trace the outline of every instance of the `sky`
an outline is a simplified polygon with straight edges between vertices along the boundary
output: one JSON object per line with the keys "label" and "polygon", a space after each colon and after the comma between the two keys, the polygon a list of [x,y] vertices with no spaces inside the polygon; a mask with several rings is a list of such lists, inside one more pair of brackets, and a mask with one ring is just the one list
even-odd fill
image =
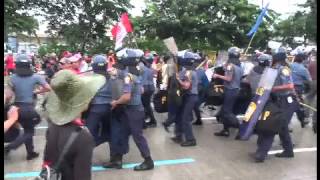
{"label": "sky", "polygon": [[[269,9],[271,9],[281,14],[280,19],[284,19],[293,14],[300,9],[295,5],[300,4],[307,2],[305,1],[307,0],[248,0],[249,3],[255,4],[261,6],[263,1],[264,5],[268,2],[270,2],[269,7]],[[129,11],[129,14],[133,16],[142,16],[142,10],[146,8],[146,6],[144,2],[144,0],[133,0],[129,1],[134,5],[134,8]],[[43,35],[46,29],[47,23],[43,23],[39,22],[40,26],[39,25],[39,29],[37,32]],[[35,17],[40,21],[44,20],[44,18],[42,17]]]}

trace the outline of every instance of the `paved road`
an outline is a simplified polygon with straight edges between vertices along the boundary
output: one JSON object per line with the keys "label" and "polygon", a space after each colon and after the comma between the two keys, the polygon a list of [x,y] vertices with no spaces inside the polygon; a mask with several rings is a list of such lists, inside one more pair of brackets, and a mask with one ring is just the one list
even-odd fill
{"label": "paved road", "polygon": [[[171,142],[170,138],[173,134],[166,133],[162,127],[151,128],[144,131],[150,146],[153,159],[157,161],[158,165],[153,171],[143,172],[135,172],[131,169],[113,170],[106,170],[96,167],[93,173],[92,180],[181,180],[214,180],[212,179],[222,180],[313,180],[317,179],[316,166],[316,149],[311,149],[309,152],[304,149],[300,152],[295,153],[295,158],[291,159],[279,159],[270,154],[270,158],[261,164],[255,164],[248,154],[255,151],[256,147],[256,136],[252,137],[249,141],[235,141],[234,138],[236,132],[232,130],[231,137],[227,138],[214,136],[212,133],[221,129],[221,125],[214,120],[205,120],[203,126],[194,127],[194,131],[198,145],[195,147],[181,147]],[[45,141],[44,135],[46,129],[38,129],[34,138],[36,151],[42,152],[40,158],[30,161],[25,160],[26,154],[24,145],[11,153],[8,158],[4,160],[4,175],[6,180],[11,175],[27,176],[26,172],[39,171],[41,166],[43,152]],[[292,127],[293,127],[293,140],[298,151],[302,148],[312,148],[316,147],[316,137],[309,126],[301,130],[299,123],[294,116]],[[103,144],[95,149],[93,159],[93,164],[99,166],[103,162],[108,160],[109,149],[107,144]],[[138,151],[131,138],[130,143],[130,153],[124,157],[124,163],[128,164],[133,163],[140,163],[142,160]],[[272,150],[277,150],[281,149],[280,143],[277,137],[273,145]],[[159,114],[155,113],[158,122],[163,122],[167,114]],[[212,113],[206,112],[202,115],[207,118]],[[39,126],[43,127],[47,124],[44,120]],[[14,179],[31,179],[29,177],[13,178]]]}

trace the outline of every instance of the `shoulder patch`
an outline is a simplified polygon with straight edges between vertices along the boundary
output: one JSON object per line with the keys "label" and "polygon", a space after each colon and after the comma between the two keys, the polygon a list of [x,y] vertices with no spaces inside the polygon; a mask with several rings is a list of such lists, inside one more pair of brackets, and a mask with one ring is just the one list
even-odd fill
{"label": "shoulder patch", "polygon": [[230,64],[228,66],[227,64],[227,69],[229,72],[232,68],[232,65]]}
{"label": "shoulder patch", "polygon": [[284,67],[281,72],[284,76],[289,76],[290,74],[290,69],[288,67]]}
{"label": "shoulder patch", "polygon": [[125,84],[129,84],[132,80],[131,76],[129,75],[127,75],[124,79]]}

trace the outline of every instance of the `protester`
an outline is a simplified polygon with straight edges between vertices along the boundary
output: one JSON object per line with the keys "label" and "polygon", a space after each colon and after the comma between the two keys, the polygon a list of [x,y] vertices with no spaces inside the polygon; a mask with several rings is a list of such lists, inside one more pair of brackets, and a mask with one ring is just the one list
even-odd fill
{"label": "protester", "polygon": [[6,69],[6,70],[8,74],[9,75],[13,74],[15,69],[15,66],[14,59],[13,55],[11,51],[9,51],[8,54],[5,59]]}
{"label": "protester", "polygon": [[[305,58],[306,58],[304,54],[297,54],[294,59],[294,61],[290,66],[292,73],[292,80],[294,85],[295,91],[300,101],[300,102],[304,102],[303,97],[303,95],[305,91],[305,84],[309,84],[307,85],[310,86],[312,80],[309,72],[307,68],[302,64]],[[299,121],[300,121],[302,129],[303,128],[304,128],[307,123],[308,125],[308,122],[306,118],[306,113],[303,106],[299,105],[297,105],[297,108],[296,113]]]}
{"label": "protester", "polygon": [[[53,91],[48,96],[46,107],[49,119],[49,124],[46,136],[46,143],[44,153],[43,169],[40,174],[40,176],[44,177],[48,176],[47,167],[55,169],[62,176],[61,179],[76,180],[91,180],[91,166],[92,154],[94,146],[94,142],[93,138],[87,129],[83,127],[84,123],[81,118],[81,113],[87,110],[90,102],[97,92],[103,85],[106,79],[102,76],[86,76],[80,77],[68,70],[60,70],[54,77],[51,82],[51,84]],[[72,137],[74,138],[69,148],[65,150],[67,146],[68,140]],[[65,156],[61,158],[62,151],[66,151]],[[62,159],[61,164],[59,159]]]}

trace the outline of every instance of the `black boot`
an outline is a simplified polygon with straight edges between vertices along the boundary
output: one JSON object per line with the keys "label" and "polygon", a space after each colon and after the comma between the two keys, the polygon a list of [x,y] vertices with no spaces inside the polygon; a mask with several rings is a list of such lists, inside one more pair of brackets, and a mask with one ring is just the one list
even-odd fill
{"label": "black boot", "polygon": [[104,168],[111,168],[118,169],[122,169],[122,155],[115,155],[115,156],[110,158],[110,162],[108,162],[104,164],[103,165]]}
{"label": "black boot", "polygon": [[188,140],[181,143],[182,148],[183,147],[196,146],[196,140],[195,139],[193,140]]}
{"label": "black boot", "polygon": [[287,152],[283,151],[283,152],[275,154],[276,157],[283,158],[293,158],[294,157],[294,153],[292,152]]}
{"label": "black boot", "polygon": [[220,136],[229,137],[230,133],[229,134],[229,130],[223,129],[222,131],[214,133],[215,136]]}
{"label": "black boot", "polygon": [[164,126],[165,131],[169,133],[170,132],[169,129],[169,125],[168,125],[164,122],[162,122],[163,128]]}
{"label": "black boot", "polygon": [[193,124],[194,125],[202,125],[202,120],[201,119],[197,119]]}
{"label": "black boot", "polygon": [[172,137],[171,140],[176,143],[179,144],[181,144],[183,140],[181,139],[183,138],[179,137],[175,136],[176,137]]}
{"label": "black boot", "polygon": [[145,158],[144,162],[139,165],[135,166],[134,169],[135,171],[139,171],[150,170],[154,168],[154,163],[152,159],[150,158],[152,157],[149,157]]}
{"label": "black boot", "polygon": [[25,159],[30,160],[31,160],[38,157],[39,155],[40,154],[36,152],[32,152],[27,154],[27,158]]}

